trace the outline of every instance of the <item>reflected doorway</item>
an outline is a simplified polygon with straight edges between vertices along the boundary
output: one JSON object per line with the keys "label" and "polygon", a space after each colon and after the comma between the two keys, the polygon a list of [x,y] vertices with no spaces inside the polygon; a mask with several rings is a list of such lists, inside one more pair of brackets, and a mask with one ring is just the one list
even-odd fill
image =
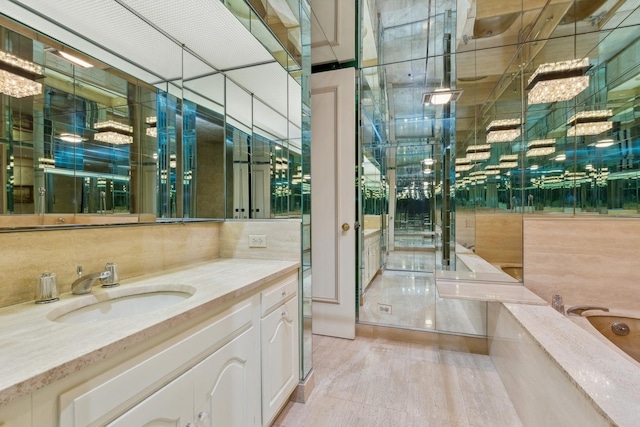
{"label": "reflected doorway", "polygon": [[[434,273],[439,266],[439,237],[438,190],[440,183],[440,172],[437,168],[436,155],[440,150],[439,144],[419,141],[393,145],[377,152],[364,150],[364,164],[368,161],[367,156],[376,158],[369,160],[381,168],[379,180],[383,188],[384,202],[379,212],[370,212],[365,188],[363,208],[364,223],[362,256],[364,263],[362,282],[362,294],[359,316],[359,322],[406,328],[435,330],[436,300]],[[375,275],[367,274],[371,269],[371,250],[380,250],[378,269]],[[370,218],[379,215],[384,219],[380,221],[380,233],[376,234]],[[364,169],[365,177],[361,180],[365,185],[375,180]]]}

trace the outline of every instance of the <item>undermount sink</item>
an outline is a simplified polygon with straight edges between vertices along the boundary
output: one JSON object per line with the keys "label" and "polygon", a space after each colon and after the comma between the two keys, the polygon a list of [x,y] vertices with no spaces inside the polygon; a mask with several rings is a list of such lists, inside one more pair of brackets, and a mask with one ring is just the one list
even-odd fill
{"label": "undermount sink", "polygon": [[194,290],[183,286],[166,286],[158,287],[131,289],[122,288],[122,292],[112,291],[107,294],[93,295],[88,295],[76,301],[71,300],[67,304],[52,311],[47,317],[53,321],[67,323],[80,323],[109,320],[143,314],[169,307],[186,300],[193,295]]}

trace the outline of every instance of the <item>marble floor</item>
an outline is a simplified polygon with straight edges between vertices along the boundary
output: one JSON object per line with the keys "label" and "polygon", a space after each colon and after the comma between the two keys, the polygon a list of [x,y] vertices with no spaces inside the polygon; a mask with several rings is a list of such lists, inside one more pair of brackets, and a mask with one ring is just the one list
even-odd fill
{"label": "marble floor", "polygon": [[432,346],[361,337],[349,340],[313,335],[313,361],[316,386],[306,403],[289,402],[274,423],[274,427],[373,427],[377,426],[394,427],[518,427],[522,425],[489,356],[444,350]]}

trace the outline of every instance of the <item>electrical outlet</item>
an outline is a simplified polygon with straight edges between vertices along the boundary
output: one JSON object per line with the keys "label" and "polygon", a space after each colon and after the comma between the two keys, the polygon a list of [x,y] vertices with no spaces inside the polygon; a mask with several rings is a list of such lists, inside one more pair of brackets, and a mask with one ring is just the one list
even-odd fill
{"label": "electrical outlet", "polygon": [[383,314],[387,314],[391,315],[392,313],[392,305],[388,304],[386,304],[378,303],[378,312]]}
{"label": "electrical outlet", "polygon": [[266,248],[267,246],[267,236],[265,235],[249,235],[249,247],[252,248]]}

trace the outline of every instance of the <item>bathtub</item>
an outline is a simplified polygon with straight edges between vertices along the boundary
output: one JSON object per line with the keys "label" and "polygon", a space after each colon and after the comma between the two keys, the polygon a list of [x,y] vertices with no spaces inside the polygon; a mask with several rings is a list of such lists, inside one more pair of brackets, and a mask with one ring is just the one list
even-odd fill
{"label": "bathtub", "polygon": [[605,312],[596,310],[582,312],[581,317],[586,318],[589,324],[610,342],[640,364],[640,314],[620,311],[615,311]]}

